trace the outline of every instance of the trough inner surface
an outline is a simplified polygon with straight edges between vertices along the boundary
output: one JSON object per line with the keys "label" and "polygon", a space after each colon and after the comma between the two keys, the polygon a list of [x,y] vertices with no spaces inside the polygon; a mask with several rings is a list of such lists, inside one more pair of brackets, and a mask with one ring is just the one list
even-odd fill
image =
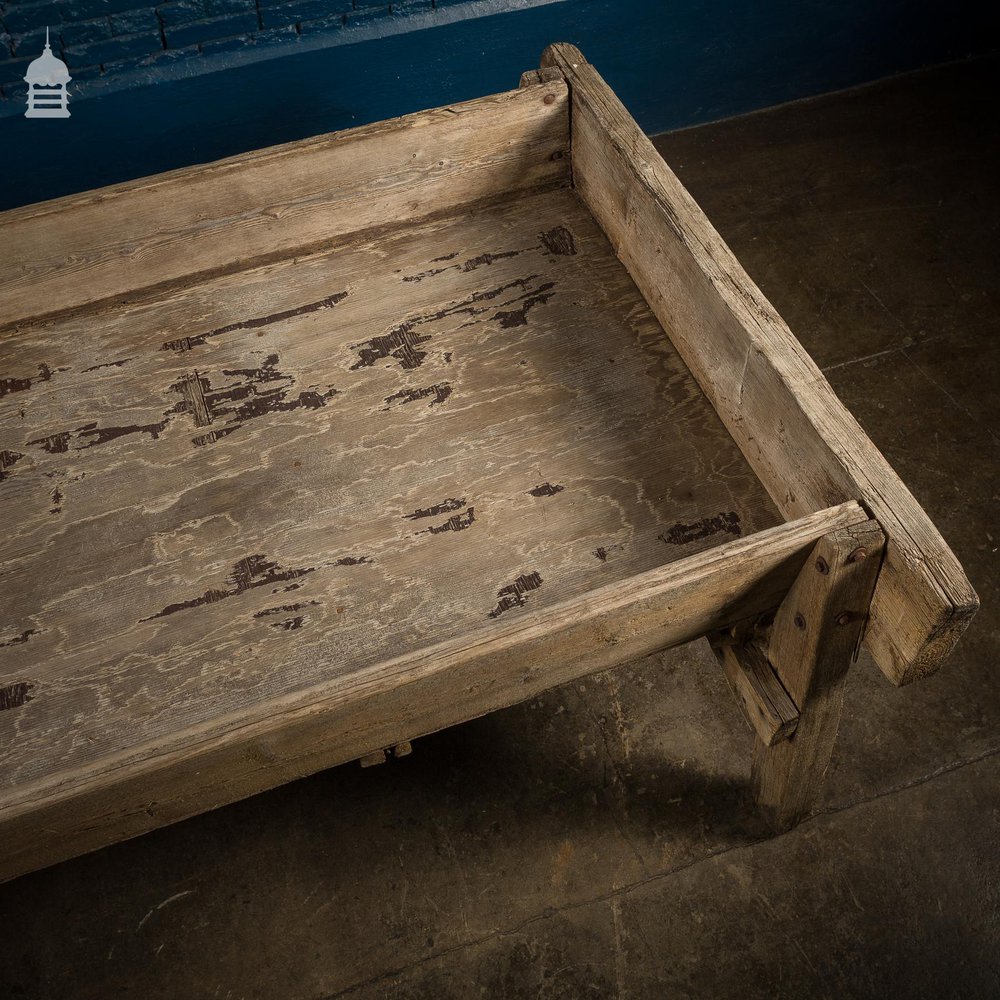
{"label": "trough inner surface", "polygon": [[24,786],[444,639],[497,630],[524,614],[780,522],[780,517],[588,212],[571,190],[561,188],[188,287],[106,314],[63,319],[22,331],[0,344],[0,515],[7,526],[0,556],[0,731],[3,787]]}

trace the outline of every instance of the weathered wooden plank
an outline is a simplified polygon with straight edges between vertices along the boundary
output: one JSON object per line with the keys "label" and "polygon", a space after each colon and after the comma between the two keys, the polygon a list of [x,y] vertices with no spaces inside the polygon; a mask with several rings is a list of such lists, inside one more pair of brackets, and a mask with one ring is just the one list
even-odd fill
{"label": "weathered wooden plank", "polygon": [[790,737],[795,731],[799,716],[798,709],[778,679],[765,654],[754,641],[739,645],[724,640],[730,633],[724,633],[721,642],[719,636],[711,639],[712,647],[723,668],[728,683],[748,723],[765,746],[771,746]]}
{"label": "weathered wooden plank", "polygon": [[345,762],[520,701],[550,687],[652,651],[689,640],[776,606],[793,582],[818,537],[868,518],[856,503],[849,503],[697,553],[538,611],[528,610],[472,638],[466,634],[266,702],[245,704],[239,711],[150,745],[122,745],[114,756],[6,794],[0,806],[0,878],[6,878],[149,830],[335,764]]}
{"label": "weathered wooden plank", "polygon": [[453,211],[465,203],[513,194],[567,178],[568,112],[565,84],[557,80],[330,135],[326,135],[6,212],[0,214],[0,327],[117,296],[131,296],[147,286],[163,286],[189,275],[220,272],[275,258],[361,230],[412,221],[439,211]]}
{"label": "weathered wooden plank", "polygon": [[788,741],[769,746],[760,737],[756,741],[752,769],[752,783],[757,804],[776,828],[785,830],[803,818],[815,801],[834,749],[842,706],[844,681],[859,648],[883,554],[885,537],[878,524],[873,521],[836,530],[820,539],[777,613],[769,637],[767,656],[801,713],[795,732]]}
{"label": "weathered wooden plank", "polygon": [[[0,339],[1,514],[8,529],[0,544],[0,688],[11,689],[10,710],[0,711],[0,810],[20,792],[85,773],[126,780],[115,761],[132,746],[154,755],[186,733],[446,640],[486,634],[519,617],[780,522],[779,515],[580,200],[565,186],[451,218],[437,217],[305,255],[170,290],[140,304],[42,322]],[[344,758],[399,743],[394,733]]]}
{"label": "weathered wooden plank", "polygon": [[928,517],[836,396],[824,377],[599,74],[572,45],[555,45],[545,52],[542,65],[560,67],[570,85],[573,181],[665,329],[782,513],[789,518],[853,497],[865,503],[889,536],[887,555],[875,597],[866,643],[890,680],[900,685],[937,668],[978,608],[978,599],[959,563]]}

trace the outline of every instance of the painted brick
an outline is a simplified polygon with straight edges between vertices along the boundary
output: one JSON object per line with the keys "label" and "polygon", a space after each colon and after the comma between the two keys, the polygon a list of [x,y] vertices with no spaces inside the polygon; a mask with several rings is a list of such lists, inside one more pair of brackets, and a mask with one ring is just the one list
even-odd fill
{"label": "painted brick", "polygon": [[260,10],[265,29],[307,20],[317,19],[332,16],[336,18],[340,16],[338,12],[330,10],[331,5],[328,0],[292,0],[277,6],[269,7]]}
{"label": "painted brick", "polygon": [[159,22],[155,10],[151,8],[142,8],[132,11],[126,11],[111,15],[109,19],[114,35],[122,35],[148,31],[154,31],[159,32]]}
{"label": "painted brick", "polygon": [[[14,54],[20,56],[41,55],[45,44],[46,36],[46,29],[44,26],[38,29],[14,35]],[[59,32],[50,32],[50,37],[55,53],[59,54]]]}
{"label": "painted brick", "polygon": [[201,47],[203,54],[210,55],[244,50],[249,48],[260,49],[275,46],[288,46],[299,41],[299,35],[295,25],[289,24],[281,27],[257,32],[242,36],[215,40],[203,43]]}
{"label": "painted brick", "polygon": [[141,0],[60,0],[58,5],[64,21],[69,22],[74,22],[150,6],[148,2]]}
{"label": "painted brick", "polygon": [[[434,0],[402,0],[402,2],[393,2],[392,9],[394,14],[401,14],[405,15],[434,9],[435,4]],[[461,1],[466,3],[466,0]]]}
{"label": "painted brick", "polygon": [[256,11],[255,0],[173,0],[175,1],[161,4],[157,8],[157,13],[164,26],[168,28],[214,17]]}
{"label": "painted brick", "polygon": [[391,8],[387,6],[371,7],[359,7],[352,13],[347,14],[347,22],[348,26],[355,26],[368,23],[392,16]]}
{"label": "painted brick", "polygon": [[178,0],[178,2],[161,4],[157,6],[156,11],[159,19],[166,28],[203,19],[208,16],[204,0]]}
{"label": "painted brick", "polygon": [[10,84],[22,83],[24,75],[28,65],[33,59],[27,58],[13,58],[0,63],[0,86],[6,86]]}
{"label": "painted brick", "polygon": [[310,20],[304,20],[299,23],[299,28],[302,34],[310,34],[340,30],[344,29],[344,14],[331,14],[324,17]]}
{"label": "painted brick", "polygon": [[113,38],[67,49],[64,58],[71,69],[76,65],[85,66],[97,63],[107,63],[151,53],[162,49],[161,37],[158,32],[144,32],[132,35]]}
{"label": "painted brick", "polygon": [[253,48],[255,44],[254,36],[248,33],[241,35],[207,41],[200,45],[201,53],[207,56],[244,50]]}
{"label": "painted brick", "polygon": [[172,28],[165,28],[168,49],[192,44],[217,38],[238,35],[256,30],[259,26],[256,11],[211,18]]}
{"label": "painted brick", "polygon": [[201,58],[198,46],[194,45],[188,47],[171,50],[165,50],[161,49],[155,52],[108,62],[103,65],[104,75],[110,77],[124,73],[140,70],[147,72],[153,72],[162,67]]}
{"label": "painted brick", "polygon": [[90,66],[77,68],[72,71],[72,75],[73,83],[70,84],[70,93],[72,98],[74,93],[73,89],[73,85],[97,78],[103,75],[102,67],[99,64]]}
{"label": "painted brick", "polygon": [[112,31],[111,24],[107,16],[71,24],[64,24],[60,27],[59,32],[63,47],[67,48],[84,45],[112,37]]}
{"label": "painted brick", "polygon": [[299,35],[296,25],[287,25],[280,28],[262,30],[253,34],[255,47],[262,48],[285,45],[298,41]]}
{"label": "painted brick", "polygon": [[20,4],[14,5],[8,4],[3,13],[2,18],[5,30],[13,34],[32,31],[40,27],[44,30],[47,24],[51,26],[60,24],[60,15],[59,4],[53,0],[45,0],[45,2]]}

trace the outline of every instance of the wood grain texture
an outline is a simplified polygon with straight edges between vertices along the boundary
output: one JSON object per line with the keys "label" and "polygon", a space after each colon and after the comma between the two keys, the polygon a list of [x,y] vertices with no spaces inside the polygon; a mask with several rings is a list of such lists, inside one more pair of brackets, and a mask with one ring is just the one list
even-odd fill
{"label": "wood grain texture", "polygon": [[[83,794],[106,795],[82,849],[224,802],[317,767],[382,748],[556,684],[589,656],[584,647],[550,648],[528,673],[514,647],[488,694],[474,671],[465,677],[470,688],[435,687],[434,706],[386,704],[386,720],[347,718],[337,753],[298,753],[290,736],[246,777],[212,776],[214,792],[186,790],[192,746],[230,739],[289,699],[305,705],[317,689],[349,708],[388,661],[401,662],[432,645],[504,635],[510,623],[604,587],[606,595],[662,565],[777,524],[779,515],[587,211],[571,189],[561,188],[334,244],[327,249],[168,290],[142,303],[40,322],[0,340],[0,508],[9,527],[0,549],[0,685],[11,692],[9,710],[0,711],[0,829],[16,815],[27,856],[41,833],[31,816],[44,806],[65,810],[50,857],[68,853],[85,820],[72,821]],[[722,589],[715,604],[667,631],[651,617],[620,654],[689,638],[726,603],[746,598]],[[140,803],[141,774],[167,753],[176,755],[162,792]],[[751,601],[779,597],[770,583]]]}
{"label": "wood grain texture", "polygon": [[859,498],[888,534],[887,556],[876,593],[866,641],[874,657],[891,681],[902,684],[936,669],[973,617],[979,601],[957,560],[920,506],[837,398],[824,377],[597,72],[572,45],[554,45],[545,52],[542,65],[561,69],[570,85],[573,177],[576,188],[607,235],[675,345],[783,514],[790,518],[850,498]]}
{"label": "wood grain texture", "polygon": [[133,296],[146,286],[160,286],[193,275],[245,267],[257,260],[309,247],[352,232],[417,219],[473,201],[504,196],[568,177],[568,110],[565,83],[555,80],[340,133],[304,140],[0,214],[0,327],[116,296]]}
{"label": "wood grain texture", "polygon": [[756,740],[752,768],[752,787],[758,805],[776,829],[787,829],[803,818],[814,804],[833,753],[841,712],[845,679],[861,642],[884,551],[885,537],[877,522],[872,521],[831,532],[819,541],[778,611],[768,641],[767,657],[801,714],[794,734],[788,741],[769,746],[760,737]]}
{"label": "wood grain texture", "polygon": [[311,687],[216,719],[153,745],[124,746],[97,765],[70,771],[51,782],[7,794],[0,808],[0,829],[5,849],[0,858],[0,880],[152,829],[332,765],[351,760],[537,695],[550,687],[664,647],[675,645],[775,607],[792,584],[817,539],[832,530],[864,522],[867,516],[855,502],[742,537],[541,609],[530,607],[492,627],[420,648],[366,668],[332,676]]}
{"label": "wood grain texture", "polygon": [[782,685],[763,652],[754,641],[738,645],[726,640],[731,634],[723,633],[721,642],[718,637],[711,640],[713,649],[723,668],[728,684],[748,723],[764,746],[771,746],[790,737],[795,731],[799,717],[799,710]]}

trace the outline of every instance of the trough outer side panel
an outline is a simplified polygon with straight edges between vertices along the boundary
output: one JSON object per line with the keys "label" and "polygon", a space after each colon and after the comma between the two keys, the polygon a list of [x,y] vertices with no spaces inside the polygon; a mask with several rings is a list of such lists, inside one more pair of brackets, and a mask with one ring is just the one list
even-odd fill
{"label": "trough outer side panel", "polygon": [[334,133],[0,213],[0,336],[4,327],[170,285],[191,276],[223,273],[319,246],[353,233],[412,221],[465,205],[569,180],[568,94],[564,81],[552,81],[338,133]]}
{"label": "trough outer side panel", "polygon": [[875,592],[866,642],[878,665],[897,686],[934,671],[949,653],[977,610],[979,601],[960,564],[927,515],[835,394],[823,375],[602,78],[574,46],[557,43],[544,52],[541,65],[559,67],[570,85],[573,183],[781,513],[792,518],[854,497],[864,502],[888,536],[886,556]]}
{"label": "trough outer side panel", "polygon": [[457,639],[286,699],[256,706],[252,712],[178,735],[171,743],[137,746],[114,761],[41,786],[20,789],[0,803],[0,881],[121,841],[320,770],[526,700],[545,690],[633,658],[691,640],[778,606],[818,538],[830,531],[866,521],[868,515],[852,501],[717,547],[564,602],[478,640]]}

